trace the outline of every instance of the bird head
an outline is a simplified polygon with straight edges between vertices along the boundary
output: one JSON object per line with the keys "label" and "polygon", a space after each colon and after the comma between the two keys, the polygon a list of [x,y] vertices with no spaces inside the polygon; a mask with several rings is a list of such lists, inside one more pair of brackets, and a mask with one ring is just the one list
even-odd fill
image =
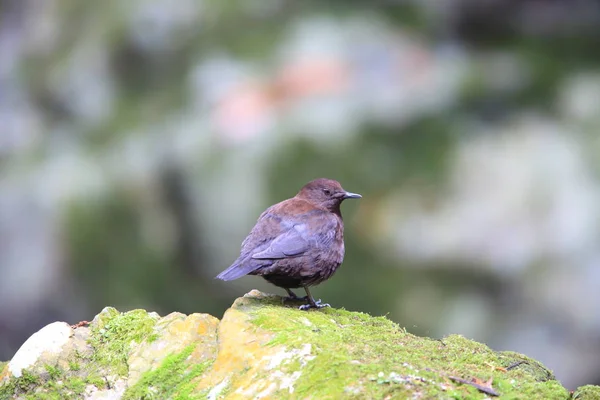
{"label": "bird head", "polygon": [[307,183],[300,191],[296,197],[306,200],[317,206],[323,207],[333,212],[339,212],[339,208],[342,201],[346,199],[360,198],[363,197],[359,194],[349,192],[343,189],[339,182],[330,179],[320,178]]}

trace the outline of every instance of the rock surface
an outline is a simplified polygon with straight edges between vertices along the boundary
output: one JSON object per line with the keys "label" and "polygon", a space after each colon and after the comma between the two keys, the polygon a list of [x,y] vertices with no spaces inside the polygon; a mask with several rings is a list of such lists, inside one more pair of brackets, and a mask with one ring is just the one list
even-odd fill
{"label": "rock surface", "polygon": [[87,326],[70,326],[61,322],[50,324],[27,340],[9,363],[0,366],[0,399],[246,399],[250,398],[373,399],[411,398],[420,399],[504,398],[511,399],[599,399],[600,387],[584,386],[571,395],[541,363],[516,353],[494,351],[482,344],[454,335],[438,340],[416,337],[385,318],[337,309],[325,309],[307,312],[281,305],[281,298],[254,291],[236,300],[220,321],[209,315],[172,313],[164,317],[141,310],[120,313],[113,308],[106,308]]}

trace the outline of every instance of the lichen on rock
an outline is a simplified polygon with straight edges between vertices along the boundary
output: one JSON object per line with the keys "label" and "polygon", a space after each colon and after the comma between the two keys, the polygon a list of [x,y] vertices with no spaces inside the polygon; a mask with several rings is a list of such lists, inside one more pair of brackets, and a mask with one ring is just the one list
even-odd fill
{"label": "lichen on rock", "polygon": [[[518,353],[493,351],[486,346],[457,335],[438,340],[414,336],[386,318],[331,308],[306,312],[282,304],[280,297],[253,291],[236,301],[225,313],[221,321],[209,315],[172,313],[163,317],[139,309],[123,313],[107,307],[87,326],[72,327],[64,323],[50,324],[31,337],[4,368],[0,368],[0,399],[213,399],[278,398],[320,399],[407,398],[435,399],[440,398],[490,398],[486,390],[499,394],[500,398],[547,399],[569,399],[569,394],[543,365]],[[598,386],[586,386],[577,390],[573,398],[586,399],[598,393]]]}

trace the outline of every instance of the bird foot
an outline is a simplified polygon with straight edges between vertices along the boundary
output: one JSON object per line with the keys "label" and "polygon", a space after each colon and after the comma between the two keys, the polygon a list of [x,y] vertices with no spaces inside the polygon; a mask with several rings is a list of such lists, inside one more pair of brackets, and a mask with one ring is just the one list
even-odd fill
{"label": "bird foot", "polygon": [[331,307],[330,304],[326,303],[321,303],[321,299],[320,299],[311,304],[312,303],[301,305],[299,308],[299,310],[304,310],[304,311],[314,308],[318,309],[326,307]]}
{"label": "bird foot", "polygon": [[295,293],[289,289],[286,289],[288,296],[284,297],[282,297],[282,303],[284,303],[287,301],[309,301],[309,300],[308,296],[300,297]]}
{"label": "bird foot", "polygon": [[285,296],[287,297],[282,297],[282,302],[297,301],[308,301],[308,297],[306,296],[302,297],[294,296]]}

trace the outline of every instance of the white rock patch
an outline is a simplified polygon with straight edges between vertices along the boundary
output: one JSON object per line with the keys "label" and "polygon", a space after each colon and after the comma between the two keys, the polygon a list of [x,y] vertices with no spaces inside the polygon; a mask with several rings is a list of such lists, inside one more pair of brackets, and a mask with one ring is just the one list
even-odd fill
{"label": "white rock patch", "polygon": [[31,336],[21,347],[14,356],[8,365],[8,370],[14,377],[19,378],[22,374],[22,370],[32,366],[44,352],[55,354],[59,354],[62,348],[73,334],[72,328],[66,322],[55,322],[46,326]]}
{"label": "white rock patch", "polygon": [[265,357],[269,362],[266,369],[270,370],[280,365],[285,361],[288,361],[295,357],[300,357],[301,362],[304,367],[305,361],[309,361],[315,358],[315,356],[311,355],[311,344],[306,344],[301,348],[288,351],[282,351],[277,353],[272,356]]}
{"label": "white rock patch", "polygon": [[216,400],[222,391],[227,387],[229,383],[229,379],[226,379],[211,389],[207,396],[207,400]]}
{"label": "white rock patch", "polygon": [[298,359],[303,368],[309,361],[313,360],[316,356],[311,354],[311,344],[305,344],[300,348],[287,351],[283,350],[272,355],[266,356],[261,359],[260,364],[267,363],[264,370],[272,371],[268,378],[269,384],[265,387],[265,381],[259,381],[246,388],[240,388],[235,392],[241,394],[247,397],[262,398],[268,397],[277,390],[287,389],[290,394],[294,392],[294,384],[302,374],[302,371],[296,371],[292,373],[287,373],[280,370],[273,370],[280,366],[291,362]]}

